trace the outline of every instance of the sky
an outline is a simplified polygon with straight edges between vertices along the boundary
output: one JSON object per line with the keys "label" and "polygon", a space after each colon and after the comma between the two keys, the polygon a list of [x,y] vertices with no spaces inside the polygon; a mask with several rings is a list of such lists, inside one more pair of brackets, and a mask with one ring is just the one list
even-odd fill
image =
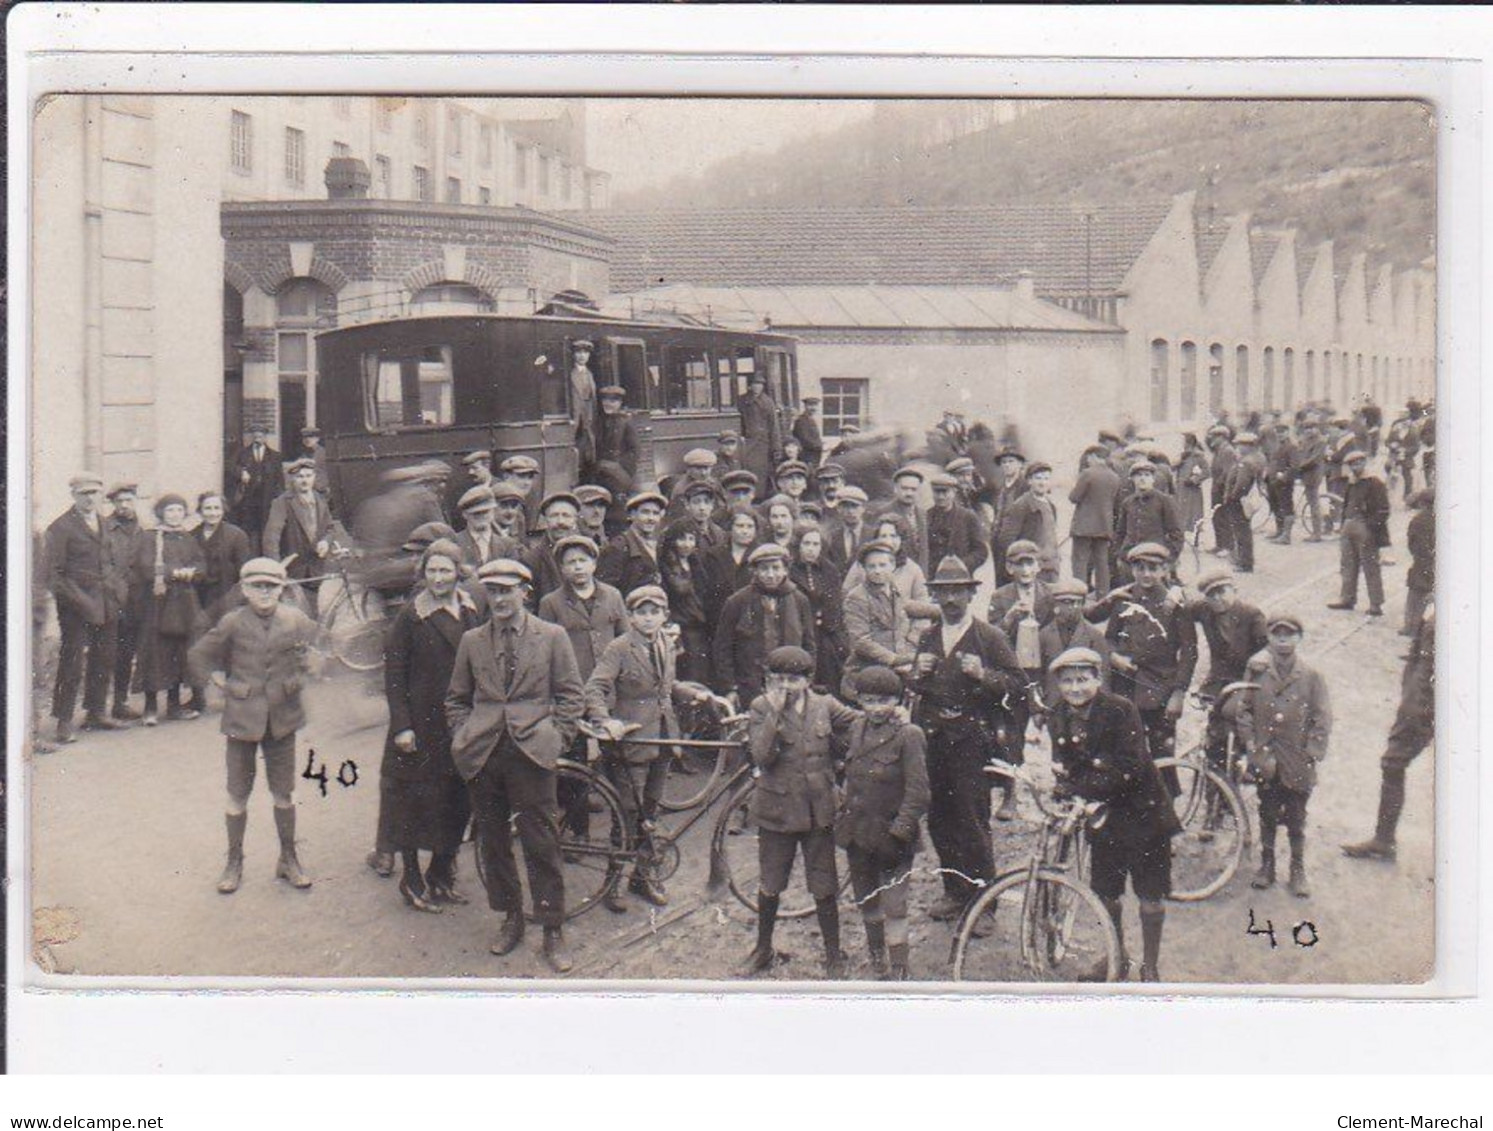
{"label": "sky", "polygon": [[696,174],[715,162],[742,152],[770,153],[788,141],[823,133],[869,117],[874,103],[864,100],[662,99],[587,99],[588,164],[611,174],[613,195],[666,182],[677,176]]}

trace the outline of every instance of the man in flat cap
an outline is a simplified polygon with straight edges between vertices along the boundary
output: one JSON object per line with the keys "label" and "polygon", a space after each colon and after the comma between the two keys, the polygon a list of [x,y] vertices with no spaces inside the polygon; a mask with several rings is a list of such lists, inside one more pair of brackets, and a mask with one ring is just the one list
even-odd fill
{"label": "man in flat cap", "polygon": [[1231,475],[1239,459],[1239,454],[1233,443],[1233,429],[1222,423],[1211,426],[1206,435],[1205,442],[1211,453],[1209,505],[1215,545],[1214,553],[1222,557],[1232,549],[1232,529],[1224,505]]}
{"label": "man in flat cap", "polygon": [[833,516],[827,519],[824,528],[824,552],[842,574],[848,573],[850,566],[856,562],[858,549],[874,532],[872,524],[867,521],[866,514],[869,500],[864,490],[854,485],[848,485],[838,490]]}
{"label": "man in flat cap", "polygon": [[751,820],[757,832],[759,862],[758,929],[756,944],[740,970],[745,977],[769,969],[775,961],[773,936],[781,895],[788,883],[796,856],[802,851],[806,884],[814,900],[824,951],[825,975],[833,980],[844,976],[847,960],[840,947],[838,907],[839,876],[835,850],[834,827],[837,806],[832,735],[844,735],[863,716],[832,698],[809,689],[816,663],[808,649],[781,643],[761,657],[762,685],[750,700],[749,751],[760,776],[751,799]]}
{"label": "man in flat cap", "polygon": [[347,544],[347,535],[333,517],[327,499],[315,491],[316,468],[313,460],[301,457],[287,466],[291,487],[273,501],[264,530],[263,553],[282,561],[293,554],[296,558],[287,567],[290,578],[301,582],[313,609],[320,582],[315,579],[325,572],[324,562],[338,546]]}
{"label": "man in flat cap", "polygon": [[1307,415],[1300,424],[1300,439],[1296,446],[1295,476],[1304,488],[1306,505],[1307,542],[1322,542],[1321,495],[1326,467],[1327,445],[1315,416]]}
{"label": "man in flat cap", "polygon": [[494,478],[492,467],[493,456],[490,450],[483,449],[472,452],[463,457],[462,463],[467,470],[470,486],[477,486],[486,487],[491,486]]}
{"label": "man in flat cap", "polygon": [[667,503],[659,492],[646,491],[630,497],[626,505],[629,526],[627,530],[609,543],[602,551],[596,575],[624,594],[642,586],[661,583],[658,539]]}
{"label": "man in flat cap", "polygon": [[751,471],[758,477],[758,491],[770,495],[772,471],[783,458],[778,405],[767,390],[765,374],[755,370],[748,378],[748,392],[737,400],[741,423],[740,431],[742,439],[741,467]]}
{"label": "man in flat cap", "polygon": [[1127,562],[1130,550],[1143,542],[1163,545],[1175,561],[1185,545],[1186,537],[1175,498],[1155,488],[1155,466],[1149,459],[1139,459],[1130,466],[1129,473],[1133,489],[1119,504],[1113,544],[1121,562]]}
{"label": "man in flat cap", "polygon": [[959,500],[959,481],[947,472],[934,474],[930,482],[934,503],[927,513],[929,559],[938,563],[951,554],[960,558],[972,574],[977,572],[989,556],[988,535],[977,513]]}
{"label": "man in flat cap", "polygon": [[570,401],[577,457],[582,480],[594,482],[598,459],[597,436],[598,395],[596,383],[589,365],[594,345],[589,339],[578,339],[570,344],[571,362],[569,370]]}
{"label": "man in flat cap", "polygon": [[670,528],[681,526],[689,530],[695,537],[697,550],[703,553],[725,543],[727,539],[725,529],[714,520],[717,514],[725,514],[721,490],[712,482],[698,482],[689,485],[683,493],[684,514],[672,523]]}
{"label": "man in flat cap", "polygon": [[1328,609],[1351,610],[1356,606],[1359,572],[1364,575],[1370,603],[1367,612],[1370,617],[1382,616],[1384,595],[1379,552],[1390,544],[1388,525],[1390,507],[1387,490],[1382,480],[1367,473],[1368,454],[1359,448],[1346,453],[1344,464],[1349,476],[1343,495],[1342,530],[1340,537],[1340,569],[1341,587],[1339,599],[1329,604]]}
{"label": "man in flat cap", "polygon": [[1074,507],[1070,525],[1073,576],[1101,593],[1109,591],[1111,582],[1111,549],[1113,544],[1116,503],[1122,482],[1109,463],[1107,450],[1101,443],[1087,448],[1081,459],[1080,471],[1068,498]]}
{"label": "man in flat cap", "polygon": [[490,908],[506,916],[491,952],[503,956],[515,950],[524,936],[523,891],[511,840],[515,830],[523,847],[535,919],[544,927],[544,957],[553,972],[564,974],[574,966],[563,936],[564,884],[559,832],[556,764],[572,744],[583,709],[583,686],[566,630],[529,614],[524,608],[533,576],[523,563],[502,559],[484,564],[478,575],[488,594],[492,617],[487,624],[463,634],[444,707],[452,734],[452,756],[469,791]]}
{"label": "man in flat cap", "polygon": [[466,526],[457,537],[456,544],[461,550],[463,565],[474,572],[487,562],[501,558],[521,558],[524,551],[524,543],[496,529],[495,522],[498,506],[493,490],[489,486],[475,485],[464,492],[458,503],[458,508]]}
{"label": "man in flat cap", "polygon": [[726,429],[718,433],[715,453],[717,457],[716,473],[720,478],[741,468],[740,435],[734,430]]}
{"label": "man in flat cap", "polygon": [[673,522],[684,516],[685,493],[694,486],[704,484],[716,484],[715,471],[718,459],[713,452],[704,448],[691,448],[682,457],[683,474],[675,479],[670,489],[665,521]]}
{"label": "man in flat cap", "polygon": [[1286,825],[1290,854],[1289,891],[1300,899],[1311,895],[1304,864],[1306,809],[1316,778],[1316,766],[1326,755],[1333,722],[1326,682],[1318,671],[1301,659],[1297,652],[1304,635],[1301,620],[1292,614],[1274,614],[1268,622],[1268,652],[1250,663],[1247,678],[1258,686],[1243,693],[1237,728],[1258,788],[1261,864],[1251,886],[1262,890],[1275,884],[1275,851],[1278,826]]}
{"label": "man in flat cap", "polygon": [[630,416],[624,409],[625,391],[621,386],[609,385],[599,389],[600,414],[597,419],[595,466],[588,475],[582,468],[581,482],[592,483],[606,488],[619,503],[635,488],[640,447],[639,437]]}
{"label": "man in flat cap", "polygon": [[810,471],[818,467],[823,457],[824,446],[820,423],[817,416],[820,405],[820,398],[815,396],[804,396],[802,400],[802,410],[793,422],[791,434],[798,441],[800,448],[799,457]]}
{"label": "man in flat cap", "polygon": [[327,456],[322,443],[322,431],[313,425],[302,428],[300,435],[301,449],[297,458],[312,460],[315,470],[314,490],[330,502],[330,483]]}
{"label": "man in flat cap", "polygon": [[1234,570],[1239,573],[1248,573],[1254,570],[1254,542],[1251,518],[1245,507],[1245,502],[1253,490],[1262,483],[1266,472],[1266,459],[1259,449],[1259,439],[1254,433],[1246,431],[1236,435],[1235,442],[1239,457],[1230,476],[1223,502],[1223,511],[1226,515],[1230,530],[1230,542]]}
{"label": "man in flat cap", "polygon": [[538,533],[540,526],[538,508],[544,496],[541,478],[541,468],[538,460],[531,456],[521,454],[509,456],[502,460],[499,467],[502,478],[520,491],[523,499],[524,529],[519,533],[522,538]]}
{"label": "man in flat cap", "polygon": [[558,558],[558,541],[577,532],[579,517],[579,501],[571,491],[559,491],[548,494],[541,502],[538,510],[543,529],[528,543],[528,549],[522,559],[532,571],[532,595],[535,602],[540,601],[547,595],[561,588],[563,581],[562,572]]}
{"label": "man in flat cap", "polygon": [[[1188,599],[1184,594],[1182,608],[1202,629],[1208,645],[1209,669],[1200,686],[1200,692],[1216,700],[1226,686],[1246,678],[1247,663],[1268,644],[1265,615],[1260,609],[1239,597],[1236,579],[1225,569],[1202,574],[1195,584],[1202,599]],[[1228,736],[1232,723],[1215,708],[1210,709],[1204,746],[1210,763],[1219,772],[1226,772]]]}
{"label": "man in flat cap", "polygon": [[112,513],[104,520],[113,558],[123,573],[125,595],[117,622],[114,656],[112,718],[124,722],[140,719],[141,715],[128,704],[133,686],[141,631],[149,598],[150,581],[132,567],[141,555],[140,543],[149,537],[141,525],[138,514],[138,485],[132,482],[120,482],[111,486],[106,496],[112,507]]}
{"label": "man in flat cap", "polygon": [[248,441],[236,452],[228,477],[235,524],[247,532],[253,546],[261,546],[264,527],[272,502],[284,489],[281,454],[266,443],[266,428],[252,424],[248,430]]}
{"label": "man in flat cap", "polygon": [[752,551],[749,558],[753,581],[727,598],[715,628],[712,649],[715,677],[721,689],[735,693],[740,704],[749,705],[765,686],[767,657],[777,648],[787,646],[800,648],[813,655],[817,642],[813,609],[808,597],[788,580],[788,551],[774,543],[764,543]]}
{"label": "man in flat cap", "polygon": [[74,742],[73,716],[82,687],[86,729],[112,730],[126,724],[109,719],[106,712],[119,615],[125,596],[125,563],[117,562],[98,507],[104,494],[102,481],[95,474],[76,475],[68,482],[74,504],[48,526],[45,542],[47,586],[55,598],[61,639],[52,705],[57,743]]}
{"label": "man in flat cap", "polygon": [[728,510],[743,506],[751,507],[760,483],[755,473],[745,469],[738,469],[727,473],[721,478],[721,486],[726,496],[726,506]]}
{"label": "man in flat cap", "polygon": [[834,462],[821,463],[814,473],[814,480],[809,493],[823,504],[826,514],[832,514],[837,500],[838,493],[845,485],[845,471],[842,465]]}
{"label": "man in flat cap", "polygon": [[594,484],[582,484],[577,486],[574,493],[580,505],[580,511],[577,531],[589,537],[600,547],[612,536],[608,529],[609,512],[613,508],[615,496],[605,487]]}
{"label": "man in flat cap", "polygon": [[779,464],[775,472],[775,477],[779,492],[791,499],[796,506],[806,500],[809,481],[809,466],[797,459],[788,459]]}
{"label": "man in flat cap", "polygon": [[990,785],[983,768],[989,759],[1006,745],[1005,738],[1014,724],[1011,706],[1025,694],[1025,679],[1010,645],[999,630],[972,615],[970,607],[980,584],[957,557],[944,558],[927,585],[940,610],[940,622],[924,630],[917,644],[910,687],[919,697],[914,720],[927,735],[927,767],[932,796],[927,824],[942,870],[943,896],[929,914],[942,922],[957,918],[983,885],[994,878]]}
{"label": "man in flat cap", "polygon": [[1055,581],[1059,574],[1059,564],[1056,508],[1050,497],[1053,468],[1045,462],[1037,461],[1027,467],[1025,478],[1026,490],[1007,504],[1001,513],[992,548],[996,560],[997,584],[1004,584],[1010,581],[1005,569],[1007,549],[1015,542],[1022,540],[1030,541],[1038,547],[1040,566],[1039,576],[1046,582]]}
{"label": "man in flat cap", "polygon": [[226,740],[228,858],[216,890],[231,895],[241,885],[248,803],[262,752],[281,850],[275,875],[299,890],[312,886],[302,867],[296,852],[296,813],[293,797],[296,774],[296,734],[306,723],[301,694],[303,677],[315,673],[318,663],[313,647],[318,627],[302,611],[280,600],[288,579],[287,570],[276,559],[253,558],[241,568],[240,585],[246,604],[225,614],[189,651],[193,686],[205,686],[214,672],[221,672],[226,692],[221,727]]}
{"label": "man in flat cap", "polygon": [[887,514],[897,514],[904,522],[913,536],[904,549],[909,559],[917,563],[926,575],[929,570],[928,520],[926,511],[919,505],[919,499],[926,477],[919,468],[909,465],[896,470],[892,478],[892,499],[875,510],[873,521]]}
{"label": "man in flat cap", "polygon": [[[1083,615],[1090,595],[1087,586],[1079,580],[1064,578],[1050,587],[1051,617],[1039,629],[1042,678],[1042,702],[1045,712],[1049,713],[1062,700],[1059,680],[1050,665],[1058,656],[1072,648],[1083,648],[1093,651],[1101,657],[1101,687],[1109,690],[1109,645],[1101,628],[1089,622]],[[1039,727],[1045,724],[1045,718],[1039,715],[1036,720]]]}

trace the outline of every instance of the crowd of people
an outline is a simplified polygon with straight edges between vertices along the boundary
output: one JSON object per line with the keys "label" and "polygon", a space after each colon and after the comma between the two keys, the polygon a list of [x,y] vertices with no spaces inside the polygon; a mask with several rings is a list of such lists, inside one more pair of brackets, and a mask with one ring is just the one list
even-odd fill
{"label": "crowd of people", "polygon": [[[1237,719],[1209,718],[1206,749],[1220,760],[1234,731],[1258,781],[1262,845],[1255,887],[1274,885],[1276,827],[1288,829],[1290,890],[1310,895],[1303,850],[1308,800],[1333,724],[1325,680],[1301,655],[1301,619],[1263,613],[1240,597],[1236,575],[1255,569],[1254,512],[1267,506],[1280,545],[1338,535],[1343,586],[1333,609],[1354,609],[1361,572],[1373,617],[1383,613],[1380,550],[1388,544],[1389,491],[1368,468],[1381,452],[1414,509],[1405,633],[1415,638],[1375,836],[1348,853],[1391,860],[1407,765],[1431,740],[1434,416],[1413,400],[1385,434],[1381,412],[1367,401],[1345,418],[1324,405],[1217,421],[1173,458],[1151,436],[1103,432],[1081,454],[1069,494],[1071,521],[1061,536],[1052,467],[949,411],[921,453],[866,490],[822,435],[812,397],[787,429],[749,404],[741,430],[683,455],[683,473],[660,484],[637,483],[637,444],[618,387],[602,387],[579,484],[546,493],[534,458],[473,451],[455,469],[441,460],[394,469],[345,526],[328,498],[326,462],[313,428],[288,463],[254,431],[230,471],[231,491],[187,499],[169,492],[154,499],[155,526],[140,523],[137,485],[75,476],[72,506],[46,530],[42,574],[55,601],[62,642],[52,703],[54,745],[70,743],[80,689],[86,731],[198,718],[211,682],[223,686],[228,856],[217,890],[230,895],[242,885],[248,802],[261,756],[282,847],[276,874],[298,889],[312,884],[296,853],[293,782],[303,683],[317,668],[316,590],[332,559],[357,546],[363,582],[392,599],[383,670],[389,715],[371,865],[419,912],[465,902],[455,861],[472,823],[490,908],[503,917],[492,952],[510,954],[523,940],[525,887],[551,968],[568,972],[558,759],[595,757],[597,733],[637,837],[655,821],[670,762],[657,748],[614,740],[699,734],[730,714],[747,713],[760,861],[758,936],[743,973],[770,968],[777,906],[799,854],[817,911],[829,977],[842,974],[836,846],[844,847],[874,969],[885,978],[909,977],[907,884],[925,826],[943,890],[930,916],[954,921],[996,873],[996,827],[1018,815],[1010,782],[995,803],[986,768],[993,756],[1018,765],[1039,732],[1050,736],[1059,791],[1108,803],[1110,818],[1092,841],[1091,883],[1122,933],[1121,900],[1128,882],[1141,904],[1140,978],[1158,981],[1177,787],[1152,764],[1169,754],[1206,639],[1205,693],[1246,678],[1255,684]],[[667,903],[669,893],[641,861],[606,893],[610,910]],[[1182,586],[1178,566],[1211,527],[1216,565]],[[995,576],[989,605],[973,607],[987,563]]]}

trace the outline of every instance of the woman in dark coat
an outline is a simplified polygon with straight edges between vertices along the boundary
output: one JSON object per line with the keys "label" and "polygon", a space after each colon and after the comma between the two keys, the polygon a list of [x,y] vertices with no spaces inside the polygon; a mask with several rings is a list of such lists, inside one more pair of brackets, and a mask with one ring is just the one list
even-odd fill
{"label": "woman in dark coat", "polygon": [[724,543],[709,550],[699,556],[699,581],[697,585],[712,633],[726,602],[732,594],[752,581],[752,571],[747,558],[759,542],[762,532],[760,515],[750,507],[738,507],[727,516],[726,526],[727,538]]}
{"label": "woman in dark coat", "polygon": [[190,681],[187,657],[190,647],[205,626],[195,584],[204,573],[205,561],[200,544],[184,525],[188,507],[183,496],[168,492],[157,501],[154,508],[159,524],[154,531],[145,531],[137,541],[136,557],[133,565],[136,581],[145,595],[137,661],[140,681],[145,691],[145,726],[156,726],[159,720],[159,692],[167,692],[167,720],[197,719],[199,711],[181,704],[181,687]]}
{"label": "woman in dark coat", "polygon": [[680,629],[677,678],[708,684],[711,633],[701,592],[702,584],[696,531],[687,518],[673,524],[665,530],[660,543],[659,561],[663,587],[668,597],[670,618]]}
{"label": "woman in dark coat", "polygon": [[222,496],[214,492],[205,492],[198,498],[198,512],[203,522],[193,532],[204,554],[204,571],[197,583],[198,598],[209,620],[215,623],[224,611],[223,598],[237,583],[242,565],[253,556],[247,532],[225,520],[226,504]]}
{"label": "woman in dark coat", "polygon": [[824,542],[822,530],[813,526],[799,527],[793,542],[789,578],[808,598],[813,612],[818,644],[814,682],[815,688],[831,695],[838,691],[843,677],[843,667],[848,650],[843,617],[843,573],[823,554]]}
{"label": "woman in dark coat", "polygon": [[1205,513],[1202,483],[1210,478],[1210,462],[1203,446],[1196,434],[1189,432],[1184,434],[1184,448],[1176,466],[1175,490],[1183,530],[1189,539],[1193,537],[1194,529]]}
{"label": "woman in dark coat", "polygon": [[[381,772],[379,841],[400,854],[404,868],[399,890],[410,908],[439,913],[441,903],[467,903],[455,885],[455,862],[469,818],[468,794],[450,753],[451,739],[443,707],[462,634],[481,623],[476,603],[458,583],[461,553],[455,543],[443,538],[432,543],[421,558],[418,587],[393,620],[385,641],[385,687],[390,719]],[[422,849],[432,852],[430,865],[422,877],[419,855]]]}

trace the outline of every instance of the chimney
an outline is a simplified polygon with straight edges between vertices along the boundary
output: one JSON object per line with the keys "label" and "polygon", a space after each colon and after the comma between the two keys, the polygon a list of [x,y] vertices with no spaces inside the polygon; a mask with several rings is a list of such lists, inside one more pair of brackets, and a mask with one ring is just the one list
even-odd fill
{"label": "chimney", "polygon": [[324,179],[329,199],[367,199],[371,185],[371,176],[367,166],[361,159],[350,157],[334,157],[329,160],[324,173]]}
{"label": "chimney", "polygon": [[1017,273],[1015,290],[1018,297],[1025,299],[1035,299],[1034,280],[1034,275],[1031,271],[1023,269]]}

